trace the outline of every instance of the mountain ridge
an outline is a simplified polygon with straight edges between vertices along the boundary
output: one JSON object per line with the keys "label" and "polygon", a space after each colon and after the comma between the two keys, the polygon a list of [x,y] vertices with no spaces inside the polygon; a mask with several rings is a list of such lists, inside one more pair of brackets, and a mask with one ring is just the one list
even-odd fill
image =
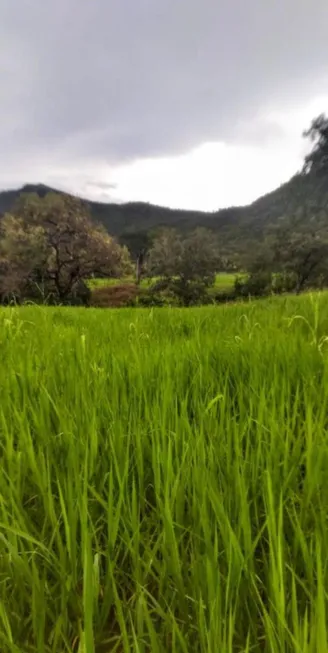
{"label": "mountain ridge", "polygon": [[[145,202],[118,203],[93,201],[82,198],[88,206],[93,218],[104,225],[109,232],[130,246],[139,248],[150,232],[160,227],[174,227],[181,230],[188,230],[201,226],[211,229],[219,234],[224,245],[230,251],[246,247],[248,243],[263,239],[268,228],[276,223],[281,217],[292,214],[301,207],[311,204],[314,212],[328,206],[328,185],[327,180],[319,185],[310,174],[305,175],[298,173],[288,181],[269,193],[260,197],[249,205],[229,207],[210,212],[181,209],[174,209]],[[34,192],[43,197],[47,192],[63,192],[42,184],[27,184],[19,188],[0,192],[0,214],[10,211],[21,193]]]}

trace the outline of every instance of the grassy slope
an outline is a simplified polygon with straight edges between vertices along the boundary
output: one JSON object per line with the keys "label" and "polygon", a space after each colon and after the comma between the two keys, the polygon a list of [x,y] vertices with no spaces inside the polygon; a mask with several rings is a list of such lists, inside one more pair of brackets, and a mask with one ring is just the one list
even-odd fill
{"label": "grassy slope", "polygon": [[0,478],[0,650],[5,653],[121,652],[230,653],[324,653],[327,649],[327,592],[328,442],[327,438],[328,352],[324,338],[328,333],[328,294],[313,296],[278,298],[245,305],[216,308],[106,311],[31,307],[0,310],[1,371],[0,378],[1,473]]}

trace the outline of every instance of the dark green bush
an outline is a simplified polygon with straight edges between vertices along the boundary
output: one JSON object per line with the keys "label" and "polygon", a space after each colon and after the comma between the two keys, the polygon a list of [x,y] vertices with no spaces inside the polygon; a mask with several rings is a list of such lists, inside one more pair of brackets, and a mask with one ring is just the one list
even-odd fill
{"label": "dark green bush", "polygon": [[277,294],[281,294],[285,292],[293,292],[297,286],[297,282],[296,275],[291,272],[287,272],[285,271],[274,275],[272,283],[273,292]]}
{"label": "dark green bush", "polygon": [[270,294],[273,290],[272,285],[272,274],[269,272],[255,272],[250,274],[245,278],[237,277],[235,281],[234,287],[235,291],[237,297],[262,297]]}

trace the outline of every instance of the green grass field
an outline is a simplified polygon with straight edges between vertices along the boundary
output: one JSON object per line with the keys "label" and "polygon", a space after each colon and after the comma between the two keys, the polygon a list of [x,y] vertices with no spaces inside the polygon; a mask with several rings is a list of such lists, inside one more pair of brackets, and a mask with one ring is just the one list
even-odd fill
{"label": "green grass field", "polygon": [[[214,286],[216,290],[227,290],[233,288],[234,282],[237,275],[233,273],[222,272],[217,274]],[[89,280],[89,284],[90,288],[94,288],[112,285],[117,285],[121,283],[134,283],[135,281],[134,277],[132,276],[120,280],[112,278],[95,278]],[[141,280],[141,287],[147,287],[153,283],[154,279],[145,278]]]}
{"label": "green grass field", "polygon": [[328,371],[328,293],[298,297],[284,297],[240,305],[186,309],[137,309],[107,310],[31,307],[0,309],[0,426],[1,432],[0,517],[0,651],[4,653],[324,653],[328,650],[327,623],[328,557],[328,448],[327,429]]}

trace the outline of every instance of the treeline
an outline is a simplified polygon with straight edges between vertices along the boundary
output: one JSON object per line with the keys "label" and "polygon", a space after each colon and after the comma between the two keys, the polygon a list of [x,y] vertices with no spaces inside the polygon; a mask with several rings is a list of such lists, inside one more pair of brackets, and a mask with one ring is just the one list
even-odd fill
{"label": "treeline", "polygon": [[[222,248],[218,233],[201,227],[188,231],[166,228],[153,230],[124,244],[119,242],[91,218],[87,204],[71,196],[52,192],[40,197],[36,194],[21,195],[10,213],[4,214],[0,224],[0,299],[2,303],[31,301],[53,304],[90,304],[91,292],[88,281],[91,277],[122,278],[135,274],[134,302],[143,305],[159,305],[167,303],[189,305],[232,300],[239,297],[260,296],[271,293],[293,292],[298,293],[308,288],[320,288],[328,286],[328,209],[326,200],[319,206],[303,198],[302,204],[294,210],[282,215],[265,233],[261,240],[249,242],[244,250],[228,251]],[[304,161],[303,179],[311,178],[313,183],[328,187],[328,119],[323,115],[314,120],[305,135],[313,140],[313,148]],[[214,293],[215,274],[220,271],[243,271],[243,276],[236,279],[234,288],[224,293]],[[146,290],[135,292],[144,276],[155,280]]]}

